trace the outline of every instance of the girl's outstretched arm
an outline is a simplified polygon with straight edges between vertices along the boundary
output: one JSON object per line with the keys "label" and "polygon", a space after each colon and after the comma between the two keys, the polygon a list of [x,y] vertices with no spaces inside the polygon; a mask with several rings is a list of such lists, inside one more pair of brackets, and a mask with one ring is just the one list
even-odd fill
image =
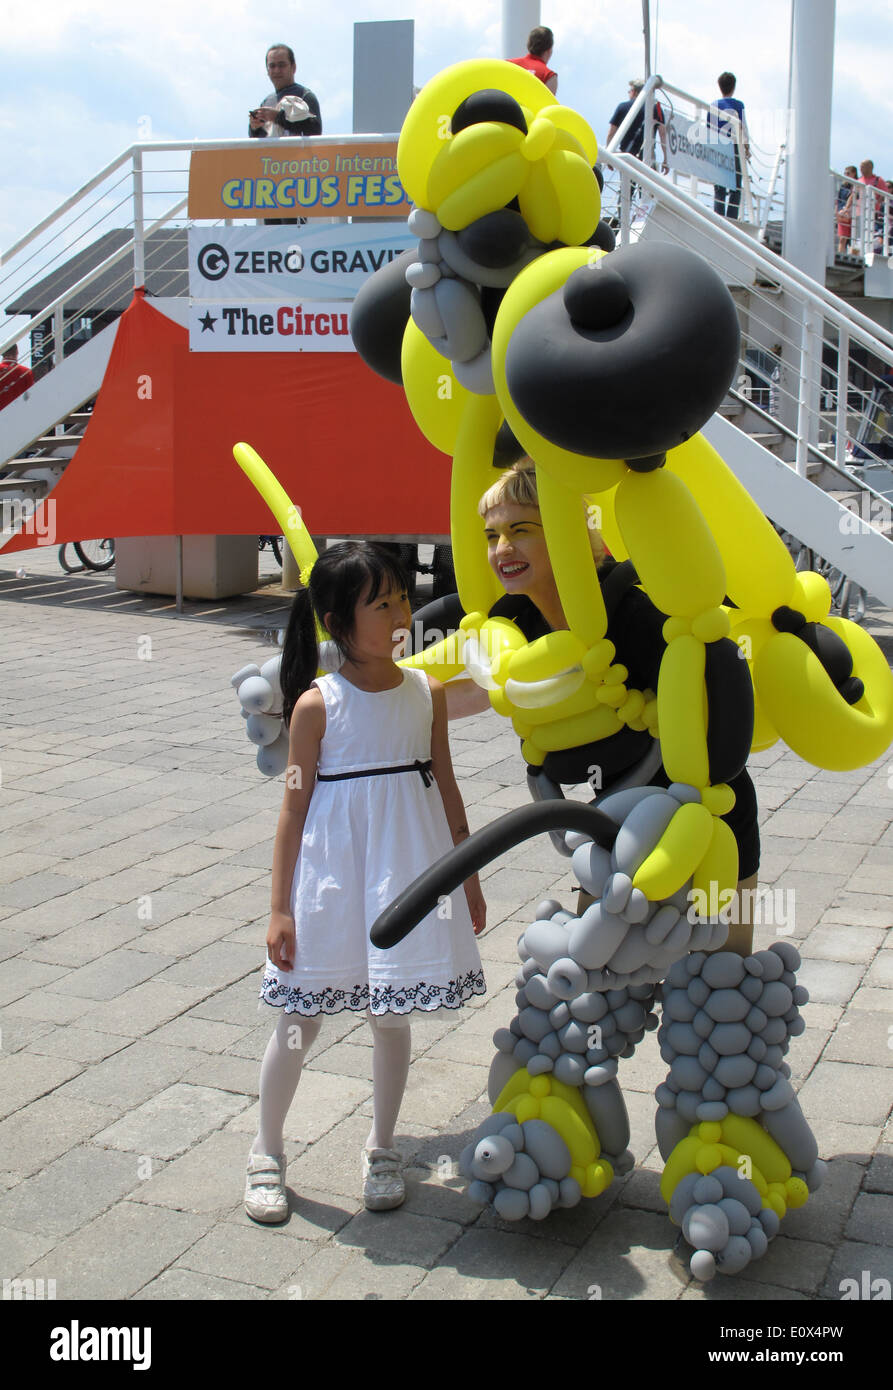
{"label": "girl's outstretched arm", "polygon": [[289,758],[285,776],[285,790],[276,833],[273,856],[271,917],[266,942],[271,961],[280,969],[293,969],[295,952],[295,926],[290,901],[293,878],[308,808],[315,784],[320,745],[325,729],[325,707],[321,692],[314,686],[301,695],[294,708],[289,726]]}
{"label": "girl's outstretched arm", "polygon": [[[458,844],[469,836],[466,813],[452,765],[448,739],[446,690],[442,683],[429,676],[433,707],[432,740],[431,744],[432,770],[442,798],[447,820],[454,844]],[[486,908],[477,873],[464,884],[475,935],[480,934],[484,929],[486,922]]]}

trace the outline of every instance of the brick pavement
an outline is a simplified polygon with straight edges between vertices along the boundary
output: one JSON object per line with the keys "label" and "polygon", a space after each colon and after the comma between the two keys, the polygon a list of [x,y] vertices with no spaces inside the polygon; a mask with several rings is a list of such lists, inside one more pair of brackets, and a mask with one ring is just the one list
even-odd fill
{"label": "brick pavement", "polygon": [[[484,1092],[493,1030],[512,1018],[517,936],[540,898],[569,895],[570,875],[546,840],[518,848],[484,872],[490,926],[481,943],[489,994],[458,1012],[413,1022],[413,1060],[397,1138],[407,1162],[407,1202],[397,1213],[368,1214],[359,1197],[359,1151],[371,1114],[370,1036],[366,1024],[347,1014],[326,1020],[287,1124],[291,1218],[281,1228],[259,1228],[241,1210],[244,1162],[256,1119],[258,1067],[274,1016],[256,1003],[279,789],[257,773],[228,678],[241,664],[269,656],[288,601],[270,592],[223,603],[190,603],[179,617],[171,600],[116,592],[109,576],[63,576],[52,548],[0,562],[3,721],[0,814],[0,1276],[55,1279],[58,1299],[284,1299],[835,1300],[845,1277],[893,1280],[893,823],[893,752],[868,769],[840,774],[815,770],[779,746],[752,759],[764,834],[761,884],[795,894],[793,930],[811,1000],[790,1057],[801,1100],[830,1167],[826,1185],[802,1210],[790,1212],[767,1255],[743,1273],[702,1287],[677,1271],[670,1257],[674,1235],[660,1197],[652,1092],[665,1073],[652,1033],[620,1068],[638,1165],[601,1197],[537,1222],[505,1223],[466,1200],[454,1164],[471,1128],[490,1111]],[[493,714],[452,725],[452,753],[473,829],[525,800],[514,737]],[[873,607],[868,628],[893,652],[893,618]],[[756,930],[759,947],[775,939],[768,922]]]}

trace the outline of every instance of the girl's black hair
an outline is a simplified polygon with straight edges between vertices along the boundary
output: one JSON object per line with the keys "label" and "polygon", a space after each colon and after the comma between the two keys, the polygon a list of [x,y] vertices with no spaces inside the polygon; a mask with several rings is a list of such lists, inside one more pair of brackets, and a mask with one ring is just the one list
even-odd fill
{"label": "girl's black hair", "polygon": [[331,615],[329,633],[341,652],[348,657],[356,607],[365,585],[370,584],[368,604],[390,589],[405,590],[408,586],[407,576],[394,553],[384,545],[363,541],[346,541],[324,550],[312,567],[308,587],[295,595],[284,639],[280,670],[280,683],[283,695],[283,715],[287,725],[299,696],[310,687],[319,667],[319,655],[314,614],[323,626],[326,613]]}

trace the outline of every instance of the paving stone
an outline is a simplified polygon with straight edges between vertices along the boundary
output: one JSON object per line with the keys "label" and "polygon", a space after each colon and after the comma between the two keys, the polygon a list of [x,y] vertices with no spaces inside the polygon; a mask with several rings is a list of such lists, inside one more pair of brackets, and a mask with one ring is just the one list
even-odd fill
{"label": "paving stone", "polygon": [[893,1145],[882,1144],[873,1158],[865,1175],[864,1184],[866,1191],[893,1194]]}
{"label": "paving stone", "polygon": [[[889,1013],[881,1011],[851,1010],[839,1023],[825,1054],[828,1060],[865,1063],[874,1066],[893,1067],[893,1021]],[[891,1100],[893,1098],[893,1077],[888,1085]]]}
{"label": "paving stone", "polygon": [[4,1118],[42,1096],[55,1090],[82,1070],[81,1065],[68,1059],[32,1055],[23,1051],[0,1059],[0,1118]]}
{"label": "paving stone", "polygon": [[824,921],[821,925],[813,927],[800,949],[802,957],[814,957],[830,960],[869,964],[883,942],[883,932],[870,928],[828,923]]}
{"label": "paving stone", "polygon": [[335,1243],[343,1246],[360,1248],[373,1255],[377,1254],[393,1259],[398,1257],[410,1264],[429,1268],[441,1258],[462,1233],[462,1226],[455,1222],[431,1216],[420,1216],[402,1208],[381,1212],[362,1211],[335,1234]]}
{"label": "paving stone", "polygon": [[863,985],[853,996],[849,1006],[852,1010],[893,1013],[893,991],[880,987],[874,988]]}
{"label": "paving stone", "polygon": [[[302,1075],[295,1098],[284,1123],[284,1136],[288,1139],[314,1143],[348,1116],[353,1114],[361,1103],[372,1096],[371,1076],[366,1080],[308,1069]],[[232,1122],[230,1129],[254,1135],[258,1132],[259,1106],[255,1105],[242,1111]],[[408,1119],[401,1109],[401,1122]]]}
{"label": "paving stone", "polygon": [[893,1197],[887,1192],[863,1192],[857,1197],[846,1228],[846,1236],[848,1240],[893,1246]]}
{"label": "paving stone", "polygon": [[811,1001],[819,1003],[846,1004],[862,980],[865,970],[864,964],[842,964],[810,957],[804,959],[797,976],[798,983],[806,987]]}
{"label": "paving stone", "polygon": [[401,1109],[401,1119],[408,1124],[416,1122],[433,1126],[449,1121],[486,1090],[489,1060],[487,1055],[487,1066],[469,1066],[452,1061],[421,1058],[412,1064]]}
{"label": "paving stone", "polygon": [[18,1051],[27,1046],[33,1051],[44,1052],[51,1056],[52,1049],[37,1046],[41,1039],[54,1032],[54,1025],[49,1021],[25,1018],[6,1010],[3,1015],[3,1020],[0,1032],[3,1053],[10,1054]]}
{"label": "paving stone", "polygon": [[253,1098],[259,1096],[259,1067],[249,1059],[237,1059],[229,1057],[198,1054],[194,1063],[183,1075],[182,1080],[190,1084],[204,1086],[232,1092],[246,1098]]}
{"label": "paving stone", "polygon": [[93,919],[87,924],[79,924],[61,932],[57,936],[45,941],[36,941],[28,947],[28,954],[31,959],[73,969],[87,964],[141,938],[145,927],[134,919],[127,921],[110,919],[104,915]]}
{"label": "paving stone", "polygon": [[792,1288],[744,1280],[740,1277],[719,1275],[704,1286],[693,1280],[683,1292],[679,1301],[709,1303],[721,1301],[810,1301],[807,1295]]}
{"label": "paving stone", "polygon": [[220,1221],[176,1261],[173,1268],[223,1278],[228,1274],[239,1273],[240,1281],[271,1290],[296,1277],[301,1268],[314,1254],[316,1247],[312,1242],[298,1239],[288,1231],[287,1225],[266,1225],[247,1221],[244,1225]]}
{"label": "paving stone", "polygon": [[258,969],[258,952],[248,946],[216,941],[172,965],[168,962],[168,967],[158,982],[186,986],[200,982],[209,989],[217,989],[241,980]]}
{"label": "paving stone", "polygon": [[[134,949],[145,949],[178,959],[189,959],[192,953],[214,943],[221,943],[231,931],[231,920],[211,915],[205,916],[194,912],[185,917],[174,916],[170,921],[159,921],[154,912],[155,900],[153,896],[153,919],[141,924],[141,933],[138,941],[134,942]],[[262,963],[263,931],[259,937]]]}
{"label": "paving stone", "polygon": [[76,1078],[60,1090],[60,1096],[69,1099],[83,1099],[124,1111],[141,1104],[171,1082],[179,1080],[195,1061],[189,1049],[159,1046],[152,1040],[132,1042],[102,1061],[86,1069]]}
{"label": "paving stone", "polygon": [[85,1063],[92,1063],[101,1061],[127,1046],[127,1040],[117,1035],[101,1033],[70,1025],[54,1027],[46,1023],[35,1023],[31,1026],[37,1031],[36,1036],[28,1041],[28,1052],[41,1055],[62,1057]]}
{"label": "paving stone", "polygon": [[787,1237],[835,1245],[842,1239],[846,1225],[864,1177],[864,1168],[857,1163],[840,1158],[833,1158],[828,1162],[826,1175],[821,1187],[811,1195],[803,1207],[789,1210],[784,1219],[782,1229]]}
{"label": "paving stone", "polygon": [[96,1000],[107,1000],[115,998],[167,968],[171,962],[162,955],[125,949],[119,949],[79,969],[66,972],[59,986],[65,993]]}
{"label": "paving stone", "polygon": [[155,980],[149,980],[116,998],[93,1005],[90,1010],[90,1020],[97,1030],[123,1034],[131,1038],[141,1038],[157,1027],[186,1012],[204,997],[205,991],[201,985],[189,987],[163,984]]}
{"label": "paving stone", "polygon": [[0,1268],[3,1272],[3,1280],[17,1278],[23,1269],[27,1268],[56,1244],[56,1237],[29,1231],[23,1231],[0,1225]]}
{"label": "paving stone", "polygon": [[130,1200],[180,1210],[228,1215],[242,1203],[248,1146],[240,1136],[219,1132],[198,1143],[181,1156],[165,1163],[150,1158],[140,1166],[140,1181],[130,1194]]}
{"label": "paving stone", "polygon": [[125,1115],[95,1136],[95,1141],[100,1144],[160,1158],[174,1158],[215,1129],[219,1128],[246,1106],[247,1098],[207,1087],[177,1083],[168,1087]]}
{"label": "paving stone", "polygon": [[153,1043],[190,1049],[211,1054],[220,1054],[246,1036],[250,1030],[243,1026],[221,1023],[188,1015],[177,1018],[155,1030],[152,1036]]}
{"label": "paving stone", "polygon": [[315,1251],[296,1273],[295,1280],[279,1288],[273,1296],[276,1300],[327,1301],[380,1300],[401,1300],[406,1299],[425,1273],[414,1265],[387,1260],[377,1254],[371,1257],[353,1250],[331,1245]]}
{"label": "paving stone", "polygon": [[840,1157],[864,1166],[868,1164],[880,1137],[880,1126],[854,1124],[839,1120],[833,1116],[813,1114],[809,1116],[809,1123],[818,1144],[820,1156],[824,1159]]}
{"label": "paving stone", "polygon": [[92,1145],[75,1147],[50,1164],[39,1174],[25,1180],[0,1199],[0,1225],[60,1238],[69,1234],[129,1193],[139,1182],[137,1164],[133,1154],[115,1154]]}
{"label": "paving stone", "polygon": [[467,1183],[458,1173],[457,1165],[451,1160],[434,1169],[427,1167],[406,1167],[403,1171],[406,1188],[406,1199],[401,1209],[422,1216],[431,1216],[468,1226],[475,1223],[481,1215],[482,1208],[469,1200],[466,1194]]}
{"label": "paving stone", "polygon": [[676,1231],[667,1218],[646,1211],[626,1209],[610,1213],[569,1264],[551,1290],[552,1296],[593,1301],[655,1299],[674,1301],[680,1297],[685,1281],[670,1267],[669,1256],[675,1241]]}
{"label": "paving stone", "polygon": [[0,1006],[5,1006],[33,992],[44,992],[54,982],[71,974],[65,968],[32,960],[21,955],[5,962],[0,980]]}
{"label": "paving stone", "polygon": [[125,1200],[108,1212],[91,1221],[31,1265],[24,1273],[30,1277],[55,1278],[57,1299],[116,1300],[130,1297],[197,1241],[207,1230],[209,1218],[192,1214],[145,1207]]}
{"label": "paving stone", "polygon": [[261,1300],[268,1297],[268,1291],[227,1278],[195,1273],[186,1269],[174,1268],[165,1271],[133,1296],[133,1300],[184,1301],[194,1302],[213,1301],[238,1301]]}
{"label": "paving stone", "polygon": [[849,1123],[860,1124],[883,1124],[890,1110],[890,1074],[885,1068],[833,1061],[821,1061],[800,1089],[798,1098],[805,1115],[809,1118],[814,1114],[828,1113]]}
{"label": "paving stone", "polygon": [[886,1245],[845,1241],[835,1253],[822,1288],[822,1296],[829,1299],[840,1300],[846,1295],[850,1299],[874,1301],[889,1299],[893,1278],[893,1249]]}
{"label": "paving stone", "polygon": [[4,907],[24,910],[58,899],[81,886],[80,880],[73,876],[43,871],[23,877],[4,887]]}

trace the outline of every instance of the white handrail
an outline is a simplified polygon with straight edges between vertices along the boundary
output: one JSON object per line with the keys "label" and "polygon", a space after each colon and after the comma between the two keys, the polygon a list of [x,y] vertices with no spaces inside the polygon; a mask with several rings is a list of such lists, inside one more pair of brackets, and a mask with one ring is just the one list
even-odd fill
{"label": "white handrail", "polygon": [[[129,254],[135,243],[135,236],[131,238],[73,285],[68,288],[49,305],[25,324],[0,350],[4,355],[8,348],[19,341],[34,329],[62,310],[65,303],[79,293]],[[155,231],[178,215],[186,207],[187,199],[183,197],[145,230],[146,239]],[[60,338],[60,355],[62,355]]]}
{"label": "white handrail", "polygon": [[609,162],[620,172],[625,172],[657,198],[671,204],[676,203],[687,212],[694,212],[701,218],[708,217],[711,221],[711,231],[718,243],[740,254],[746,263],[753,265],[770,264],[774,278],[782,288],[800,297],[804,295],[820,300],[827,317],[838,326],[845,326],[869,348],[877,341],[893,353],[893,334],[851,306],[846,306],[831,292],[765,246],[755,243],[752,237],[737,227],[735,221],[718,216],[681,189],[645,168],[639,160],[632,161],[632,157],[619,151],[611,151]]}

